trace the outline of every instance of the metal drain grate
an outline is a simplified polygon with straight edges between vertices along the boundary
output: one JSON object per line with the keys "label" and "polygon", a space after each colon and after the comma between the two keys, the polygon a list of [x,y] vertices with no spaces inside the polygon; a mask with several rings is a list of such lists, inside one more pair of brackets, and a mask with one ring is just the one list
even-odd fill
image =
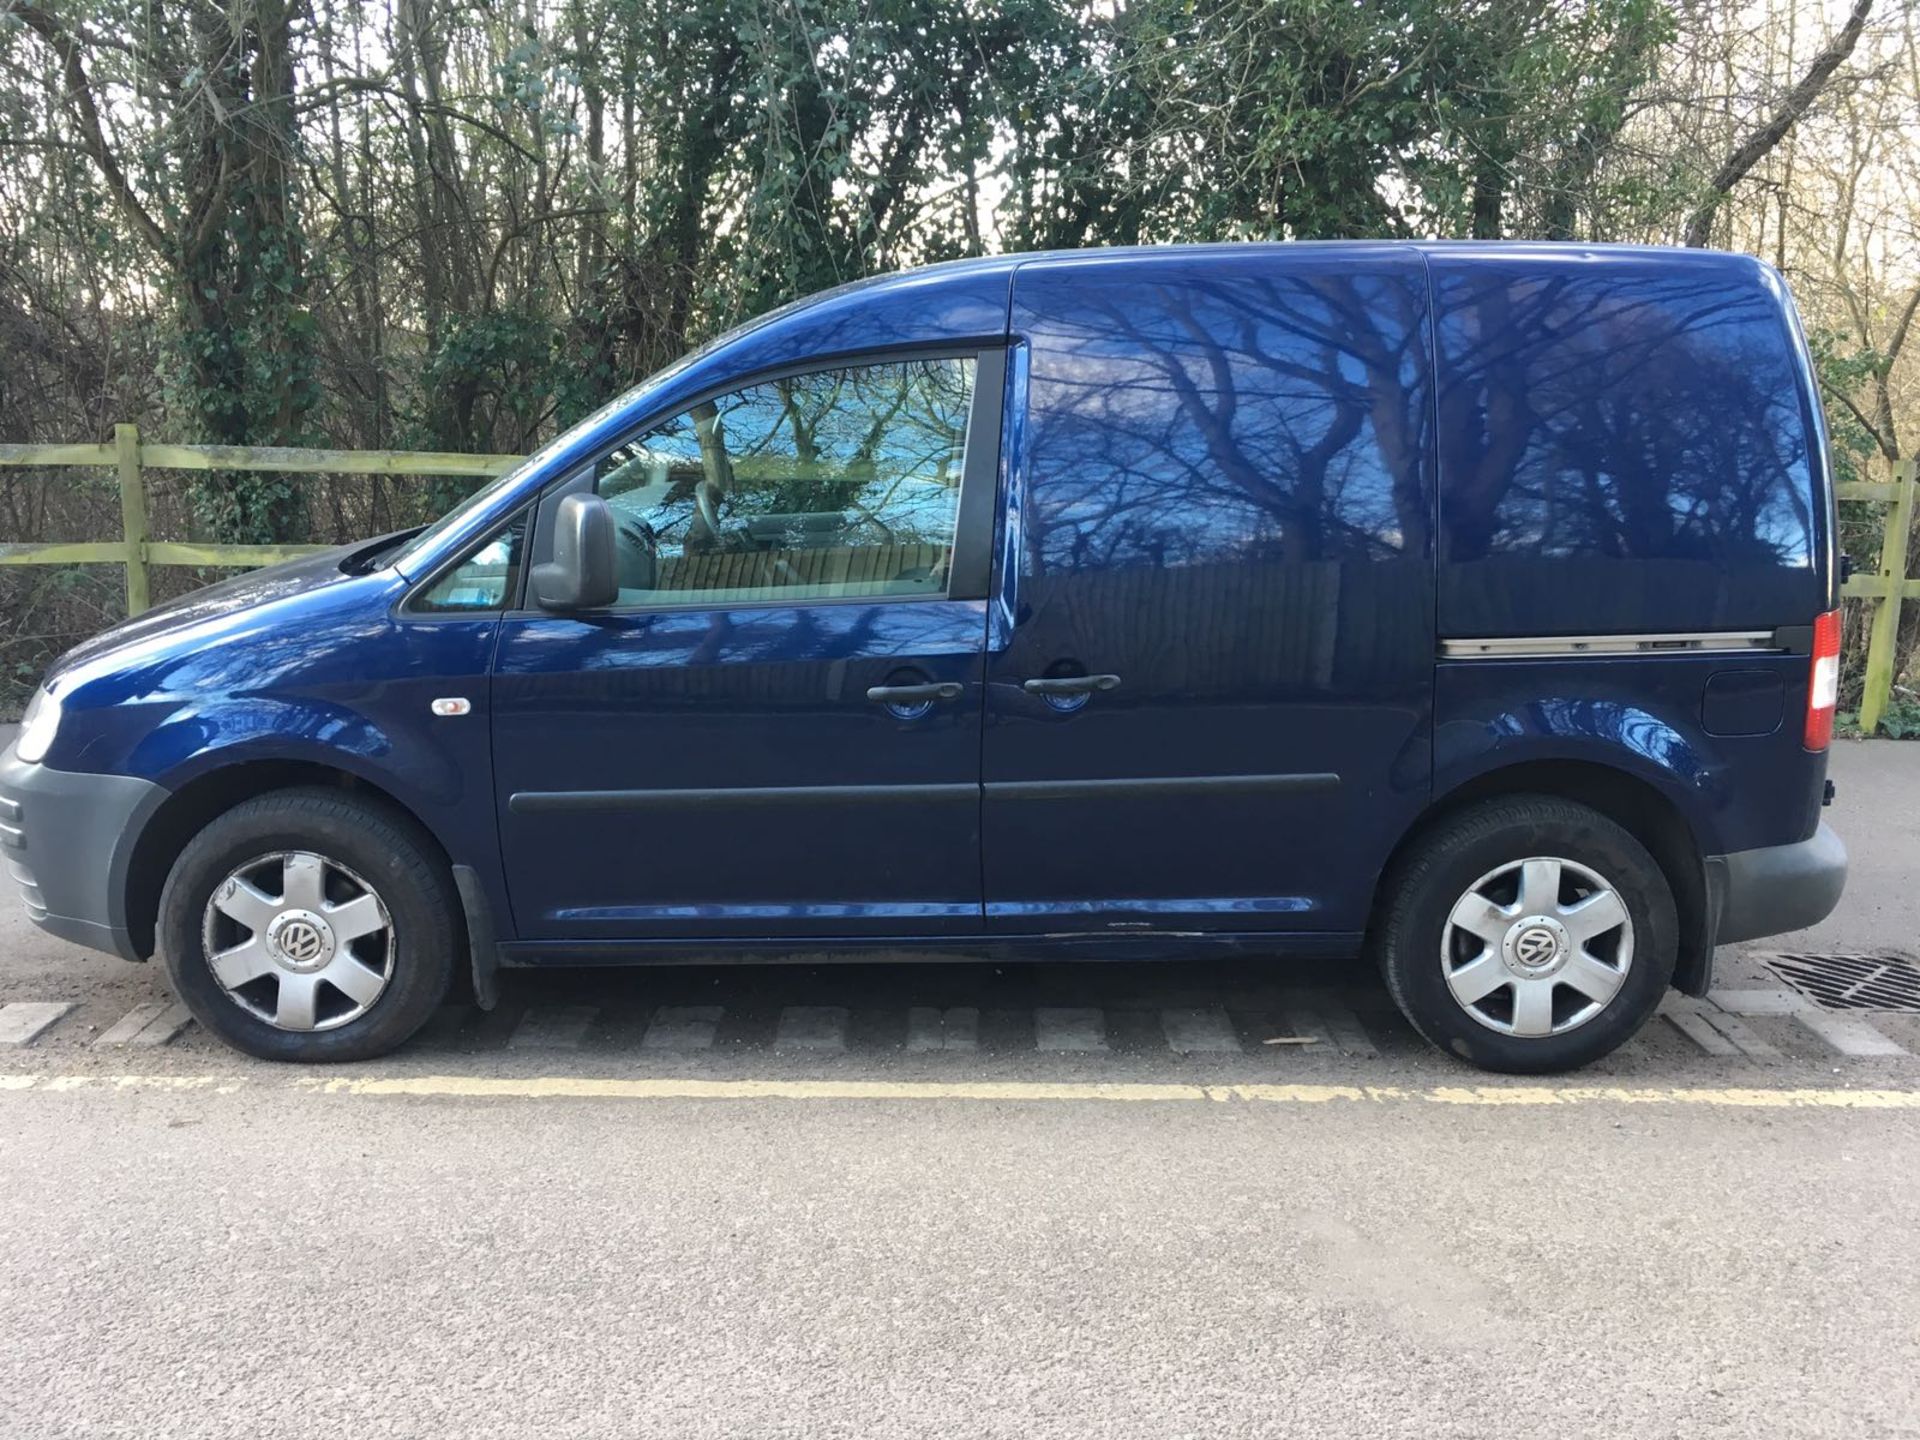
{"label": "metal drain grate", "polygon": [[1868,1010],[1885,1012],[1920,1013],[1920,964],[1901,956],[1884,954],[1811,954],[1793,953],[1764,957],[1764,963],[1787,983],[1821,1007],[1832,1010]]}

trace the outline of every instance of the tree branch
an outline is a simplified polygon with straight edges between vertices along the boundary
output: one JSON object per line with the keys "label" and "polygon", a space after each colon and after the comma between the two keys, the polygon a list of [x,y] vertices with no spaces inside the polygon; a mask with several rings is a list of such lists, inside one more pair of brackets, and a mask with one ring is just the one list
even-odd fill
{"label": "tree branch", "polygon": [[171,238],[138,200],[107,141],[104,126],[83,63],[80,44],[55,17],[36,5],[13,4],[10,11],[53,50],[63,65],[69,100],[80,126],[82,145],[97,166],[116,199],[143,237],[164,256],[172,252]]}
{"label": "tree branch", "polygon": [[1884,352],[1889,370],[1900,355],[1920,307],[1920,286],[1916,286],[1914,292],[1909,296]]}
{"label": "tree branch", "polygon": [[378,77],[341,76],[306,88],[294,107],[298,114],[326,106],[334,93],[368,94],[398,101],[421,114],[444,117],[488,135],[529,163],[537,163],[538,155],[503,129],[445,102],[420,99]]}
{"label": "tree branch", "polygon": [[1792,88],[1770,120],[1730,153],[1709,184],[1708,192],[1687,221],[1683,243],[1692,248],[1704,247],[1709,237],[1713,218],[1728,193],[1772,150],[1814,103],[1835,71],[1850,56],[1862,32],[1874,0],[1856,0],[1846,23],[1832,41],[1815,57],[1802,79]]}
{"label": "tree branch", "polygon": [[1898,459],[1892,453],[1890,445],[1877,426],[1871,421],[1850,396],[1836,388],[1832,392],[1853,416],[1884,456],[1891,459]]}

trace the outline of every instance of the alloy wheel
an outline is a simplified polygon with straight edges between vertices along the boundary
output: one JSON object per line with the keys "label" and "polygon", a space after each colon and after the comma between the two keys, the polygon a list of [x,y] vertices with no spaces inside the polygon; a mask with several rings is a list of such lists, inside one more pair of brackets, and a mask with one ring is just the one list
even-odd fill
{"label": "alloy wheel", "polygon": [[1530,1038],[1563,1034],[1593,1019],[1618,995],[1633,961],[1633,926],[1625,902],[1613,885],[1591,868],[1561,857],[1530,857],[1497,867],[1474,882],[1452,907],[1441,940],[1441,964],[1453,999],[1477,1022],[1501,1034]]}
{"label": "alloy wheel", "polygon": [[208,968],[230,999],[252,1014],[281,1030],[308,1032],[338,1028],[362,1016],[385,991],[393,972],[394,932],[388,909],[372,886],[350,869],[314,852],[293,851],[263,855],[238,866],[214,888],[204,911],[203,936]]}

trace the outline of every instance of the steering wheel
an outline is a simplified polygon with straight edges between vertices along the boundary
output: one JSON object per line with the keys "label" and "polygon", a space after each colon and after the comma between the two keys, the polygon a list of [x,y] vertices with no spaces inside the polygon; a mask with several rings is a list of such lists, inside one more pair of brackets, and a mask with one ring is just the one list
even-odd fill
{"label": "steering wheel", "polygon": [[699,518],[711,538],[712,543],[717,549],[721,540],[719,524],[718,505],[721,495],[720,487],[714,480],[701,480],[695,488],[694,499]]}

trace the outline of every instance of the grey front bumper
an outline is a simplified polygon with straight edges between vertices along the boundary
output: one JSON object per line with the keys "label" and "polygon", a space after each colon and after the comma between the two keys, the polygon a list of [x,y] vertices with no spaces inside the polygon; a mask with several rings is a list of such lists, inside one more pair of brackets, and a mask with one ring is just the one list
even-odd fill
{"label": "grey front bumper", "polygon": [[1717,943],[1729,943],[1785,933],[1817,924],[1834,910],[1845,887],[1848,855],[1838,835],[1823,821],[1811,838],[1794,844],[1754,849],[1711,858],[1708,863],[1711,881],[1720,898]]}
{"label": "grey front bumper", "polygon": [[10,875],[20,885],[28,914],[37,926],[59,937],[130,960],[143,959],[129,933],[127,917],[127,872],[135,836],[168,793],[153,783],[133,777],[67,772],[21,761],[12,745],[0,757],[0,854]]}

